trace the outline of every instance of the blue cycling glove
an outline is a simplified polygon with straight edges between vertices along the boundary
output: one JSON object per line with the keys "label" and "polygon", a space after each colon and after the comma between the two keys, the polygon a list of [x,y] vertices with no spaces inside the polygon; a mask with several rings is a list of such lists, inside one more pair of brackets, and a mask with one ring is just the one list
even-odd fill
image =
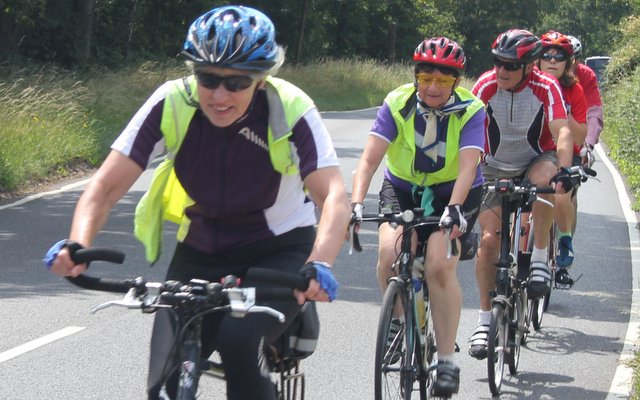
{"label": "blue cycling glove", "polygon": [[51,269],[52,265],[60,251],[65,247],[69,247],[69,249],[72,254],[79,249],[83,248],[83,246],[76,242],[68,239],[63,239],[54,244],[47,252],[43,260],[44,264],[47,269]]}
{"label": "blue cycling glove", "polygon": [[301,268],[300,273],[307,278],[314,279],[319,282],[320,286],[328,295],[329,301],[333,301],[337,295],[339,285],[330,268],[326,266],[328,264],[315,261],[312,261],[307,263]]}

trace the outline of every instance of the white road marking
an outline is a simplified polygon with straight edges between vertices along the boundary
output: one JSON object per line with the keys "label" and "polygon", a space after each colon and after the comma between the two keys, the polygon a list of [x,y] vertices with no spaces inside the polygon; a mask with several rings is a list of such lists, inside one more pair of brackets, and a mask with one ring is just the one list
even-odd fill
{"label": "white road marking", "polygon": [[69,326],[60,330],[34,340],[11,349],[4,352],[0,353],[0,363],[1,363],[48,344],[81,331],[85,329],[85,327]]}
{"label": "white road marking", "polygon": [[621,207],[627,222],[629,234],[632,270],[632,301],[630,309],[630,317],[627,331],[617,368],[610,387],[609,392],[605,400],[626,399],[630,398],[634,370],[630,361],[634,360],[638,341],[638,334],[640,327],[640,314],[638,310],[640,303],[640,290],[639,286],[640,264],[639,236],[636,228],[637,222],[636,214],[631,207],[631,203],[621,176],[613,165],[600,145],[596,145],[595,147],[600,158],[612,175],[618,194]]}

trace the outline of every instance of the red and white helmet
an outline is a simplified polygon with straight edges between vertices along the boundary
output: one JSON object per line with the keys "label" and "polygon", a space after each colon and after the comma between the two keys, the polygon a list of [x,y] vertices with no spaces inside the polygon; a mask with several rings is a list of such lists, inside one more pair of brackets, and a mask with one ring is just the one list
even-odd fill
{"label": "red and white helmet", "polygon": [[492,45],[492,55],[509,60],[514,62],[529,63],[537,59],[542,49],[540,39],[527,30],[519,29],[512,29],[500,34],[496,39]]}
{"label": "red and white helmet", "polygon": [[453,69],[460,72],[464,70],[466,63],[466,58],[463,50],[456,42],[445,37],[432,37],[419,44],[415,50],[413,58],[414,62],[419,63],[426,63]]}
{"label": "red and white helmet", "polygon": [[551,30],[541,36],[541,38],[543,49],[554,48],[560,49],[570,57],[574,56],[574,50],[573,45],[569,37],[559,32]]}

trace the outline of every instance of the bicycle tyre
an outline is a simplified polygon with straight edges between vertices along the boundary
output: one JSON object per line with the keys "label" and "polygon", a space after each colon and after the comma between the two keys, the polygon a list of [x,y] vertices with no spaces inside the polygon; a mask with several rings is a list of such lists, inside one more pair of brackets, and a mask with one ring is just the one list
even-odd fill
{"label": "bicycle tyre", "polygon": [[528,329],[528,318],[527,303],[523,287],[514,290],[513,305],[509,311],[510,316],[509,343],[509,356],[507,358],[510,375],[516,375],[518,369],[520,357],[521,346],[525,343]]}
{"label": "bicycle tyre", "polygon": [[[437,363],[437,350],[435,340],[435,334],[433,320],[431,314],[430,301],[425,297],[426,313],[426,322],[423,333],[425,338],[424,343],[422,343],[422,355],[423,359],[422,366],[422,370],[425,375],[424,382],[421,378],[420,387],[421,392],[420,395],[422,400],[428,399],[434,382],[435,382],[437,372],[435,368],[430,368]],[[424,385],[424,395],[422,391]]]}
{"label": "bicycle tyre", "polygon": [[200,346],[197,339],[192,338],[191,340],[185,340],[179,366],[179,376],[176,400],[195,400],[197,397],[197,392],[199,383],[201,362],[200,357],[201,353]]}
{"label": "bicycle tyre", "polygon": [[[407,347],[406,322],[404,327],[397,332],[389,347],[387,344],[392,320],[396,304],[400,304],[402,309],[406,309],[404,290],[399,282],[392,278],[384,294],[379,319],[377,335],[375,361],[374,394],[374,400],[385,400],[398,399],[407,400],[411,399],[413,380],[408,388],[405,366],[407,361],[407,355],[411,355],[410,359],[414,359],[412,348]],[[396,360],[396,354],[400,355]]]}
{"label": "bicycle tyre", "polygon": [[488,342],[487,367],[489,386],[491,392],[494,397],[500,395],[504,372],[504,365],[508,347],[507,339],[508,341],[509,320],[504,305],[496,302],[492,307],[492,312],[490,325]]}

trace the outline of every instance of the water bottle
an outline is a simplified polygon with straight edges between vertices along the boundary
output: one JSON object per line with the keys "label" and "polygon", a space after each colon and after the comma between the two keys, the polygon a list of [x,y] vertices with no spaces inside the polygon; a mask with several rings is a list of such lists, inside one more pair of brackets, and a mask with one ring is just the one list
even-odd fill
{"label": "water bottle", "polygon": [[417,277],[413,277],[412,280],[415,296],[415,304],[417,312],[418,320],[420,330],[424,335],[424,329],[426,322],[426,311],[424,299],[423,288],[423,280]]}

